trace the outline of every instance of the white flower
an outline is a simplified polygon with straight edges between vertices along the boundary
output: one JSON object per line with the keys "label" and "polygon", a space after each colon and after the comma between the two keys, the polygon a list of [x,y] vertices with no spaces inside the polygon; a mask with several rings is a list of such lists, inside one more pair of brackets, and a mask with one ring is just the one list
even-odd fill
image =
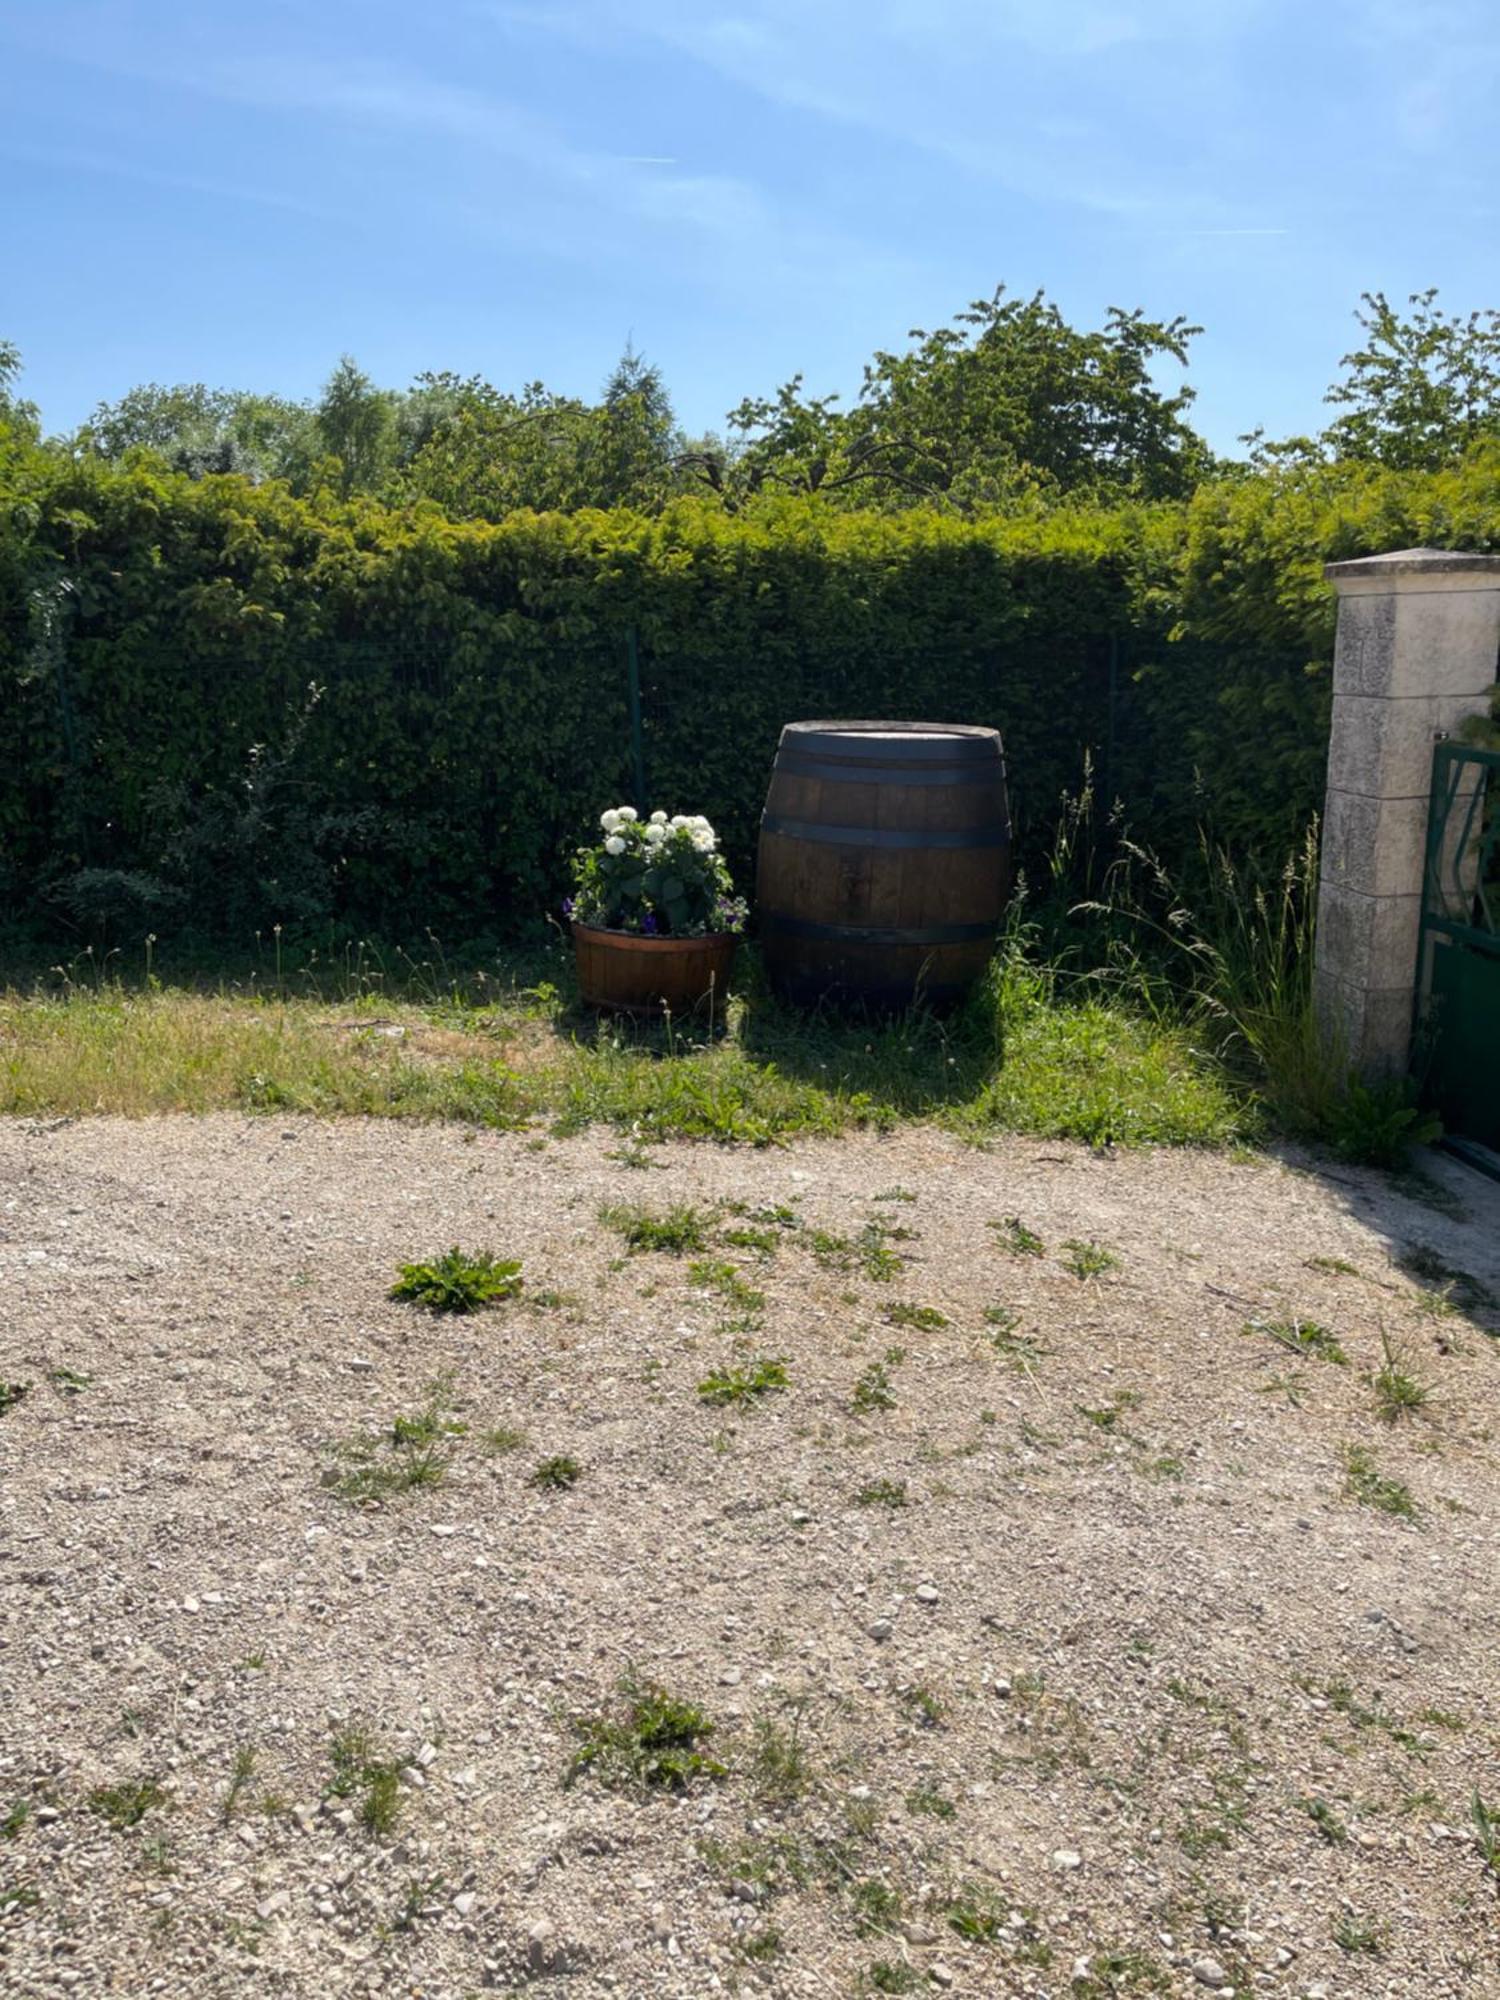
{"label": "white flower", "polygon": [[623,838],[613,832],[604,842],[605,852],[611,855],[619,855],[625,851],[626,844]]}
{"label": "white flower", "polygon": [[647,826],[644,833],[644,838],[647,846],[653,848],[663,845],[667,837],[666,829],[661,825],[653,823]]}
{"label": "white flower", "polygon": [[707,853],[714,851],[715,845],[715,837],[711,830],[698,830],[692,834],[692,844],[697,851]]}
{"label": "white flower", "polygon": [[672,830],[678,830],[690,826],[691,822],[687,816],[681,815],[674,815],[669,823]]}
{"label": "white flower", "polygon": [[650,824],[659,827],[665,827],[668,817],[664,810],[656,810],[650,816]]}
{"label": "white flower", "polygon": [[630,822],[636,821],[638,817],[636,809],[629,806],[623,806],[616,809],[617,816],[621,821]]}
{"label": "white flower", "polygon": [[614,833],[619,823],[619,814],[615,809],[609,809],[602,814],[599,822],[602,829],[607,833]]}

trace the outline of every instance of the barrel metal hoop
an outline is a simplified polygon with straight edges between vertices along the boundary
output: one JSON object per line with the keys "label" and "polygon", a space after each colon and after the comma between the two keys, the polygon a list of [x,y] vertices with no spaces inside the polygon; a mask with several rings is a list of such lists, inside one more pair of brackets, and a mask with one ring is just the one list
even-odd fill
{"label": "barrel metal hoop", "polygon": [[767,811],[762,815],[761,832],[809,842],[864,848],[875,847],[901,849],[1001,850],[1009,845],[1009,828],[1002,825],[971,829],[894,830],[826,825],[784,817]]}
{"label": "barrel metal hoop", "polygon": [[814,778],[843,783],[881,783],[902,788],[914,786],[960,786],[997,788],[1003,784],[1003,769],[998,759],[957,763],[892,764],[864,759],[811,758],[783,753],[777,756],[772,777]]}
{"label": "barrel metal hoop", "polygon": [[883,928],[812,921],[762,911],[760,920],[763,934],[850,945],[895,946],[929,946],[952,945],[994,940],[998,922],[963,923],[920,927]]}

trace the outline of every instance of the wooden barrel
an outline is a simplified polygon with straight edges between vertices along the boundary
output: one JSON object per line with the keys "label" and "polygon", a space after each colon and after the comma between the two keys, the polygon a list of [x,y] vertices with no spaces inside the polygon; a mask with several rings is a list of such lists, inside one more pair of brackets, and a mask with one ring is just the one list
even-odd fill
{"label": "wooden barrel", "polygon": [[980,976],[990,956],[1008,890],[1010,829],[1001,737],[995,729],[929,723],[817,721],[789,724],[780,739],[760,828],[757,893],[758,919],[768,974],[778,995],[804,1004],[826,999],[898,1010],[918,999],[940,1008],[955,1004]]}

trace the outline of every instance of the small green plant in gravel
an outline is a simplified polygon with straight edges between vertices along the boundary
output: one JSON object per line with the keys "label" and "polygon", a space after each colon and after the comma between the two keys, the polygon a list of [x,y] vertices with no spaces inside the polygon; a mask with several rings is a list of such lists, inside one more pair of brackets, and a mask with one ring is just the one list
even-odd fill
{"label": "small green plant in gravel", "polygon": [[17,1839],[33,1814],[34,1808],[30,1800],[23,1798],[14,1802],[0,1818],[0,1838],[11,1840]]}
{"label": "small green plant in gravel", "polygon": [[1119,1267],[1120,1260],[1117,1254],[1092,1240],[1067,1239],[1062,1247],[1068,1253],[1062,1260],[1064,1267],[1073,1275],[1081,1280],[1087,1280]]}
{"label": "small green plant in gravel", "polygon": [[1342,1258],[1334,1256],[1315,1256],[1305,1260],[1307,1268],[1333,1275],[1348,1276],[1358,1276],[1359,1272],[1354,1264]]}
{"label": "small green plant in gravel", "polygon": [[539,1462],[530,1475],[528,1482],[532,1487],[544,1490],[569,1490],[579,1481],[582,1469],[576,1458],[563,1454],[547,1457]]}
{"label": "small green plant in gravel", "polygon": [[1343,1820],[1328,1802],[1314,1797],[1300,1797],[1293,1802],[1309,1817],[1321,1838],[1332,1847],[1346,1844],[1348,1840],[1348,1830]]}
{"label": "small green plant in gravel", "polygon": [[628,1677],[621,1685],[622,1705],[616,1711],[577,1719],[573,1727],[579,1743],[563,1779],[569,1784],[588,1771],[606,1785],[657,1787],[681,1792],[696,1778],[722,1778],[727,1770],[703,1748],[715,1732],[715,1725],[700,1707],[669,1692],[659,1684]]}
{"label": "small green plant in gravel", "polygon": [[241,1794],[256,1769],[256,1753],[253,1746],[246,1744],[237,1747],[231,1766],[230,1775],[221,1809],[222,1820],[227,1825],[232,1817]]}
{"label": "small green plant in gravel", "polygon": [[168,1802],[167,1794],[157,1782],[147,1777],[94,1788],[89,1794],[87,1801],[89,1809],[104,1819],[115,1831],[125,1831],[139,1824],[148,1812],[165,1806]]}
{"label": "small green plant in gravel", "polygon": [[869,1993],[883,1995],[907,1995],[919,1991],[924,1984],[923,1977],[914,1966],[904,1961],[877,1960],[872,1962],[862,1975],[861,1990]]}
{"label": "small green plant in gravel", "polygon": [[1368,1449],[1360,1446],[1349,1446],[1344,1453],[1345,1478],[1344,1495],[1360,1504],[1403,1519],[1416,1520],[1418,1510],[1412,1493],[1404,1483],[1381,1473]]}
{"label": "small green plant in gravel", "polygon": [[452,1375],[445,1372],[426,1387],[424,1406],[413,1415],[397,1415],[384,1437],[356,1439],[340,1449],[350,1469],[334,1480],[334,1489],[341,1497],[356,1503],[379,1501],[410,1490],[441,1485],[447,1477],[453,1440],[466,1434],[468,1426],[451,1415]]}
{"label": "small green plant in gravel", "polygon": [[1485,1868],[1500,1882],[1500,1811],[1488,1808],[1476,1787],[1471,1793],[1470,1814],[1480,1854]]}
{"label": "small green plant in gravel", "polygon": [[945,1912],[947,1924],[957,1935],[971,1943],[995,1943],[1004,1933],[1008,1906],[987,1886],[963,1883],[949,1902]]}
{"label": "small green plant in gravel", "polygon": [[780,1956],[784,1949],[784,1941],[781,1933],[773,1926],[767,1926],[757,1931],[736,1937],[731,1944],[737,1956],[751,1963],[763,1963]]}
{"label": "small green plant in gravel", "polygon": [[1395,1423],[1403,1416],[1421,1410],[1430,1399],[1431,1387],[1413,1374],[1407,1365],[1405,1353],[1392,1342],[1387,1332],[1381,1329],[1382,1365],[1371,1377],[1380,1416],[1386,1423]]}
{"label": "small green plant in gravel", "polygon": [[1122,1432],[1121,1418],[1140,1404],[1141,1398],[1138,1392],[1127,1390],[1120,1390],[1115,1392],[1107,1404],[1098,1407],[1076,1406],[1079,1414],[1093,1427],[1109,1433]]}
{"label": "small green plant in gravel", "polygon": [[849,1901],[855,1928],[862,1933],[878,1933],[894,1931],[902,1916],[902,1900],[898,1891],[880,1877],[867,1877],[853,1882],[849,1889]]}
{"label": "small green plant in gravel", "polygon": [[49,1382],[62,1395],[71,1396],[85,1393],[93,1384],[93,1377],[60,1364],[49,1370]]}
{"label": "small green plant in gravel", "polygon": [[804,1701],[792,1698],[786,1705],[789,1720],[784,1722],[772,1717],[761,1717],[756,1721],[754,1745],[750,1761],[750,1776],[756,1790],[762,1798],[782,1806],[789,1805],[809,1791],[813,1783],[812,1762],[802,1738],[802,1727],[806,1706]]}
{"label": "small green plant in gravel", "polygon": [[856,1411],[863,1414],[896,1408],[896,1398],[891,1380],[891,1370],[905,1359],[905,1349],[893,1347],[887,1350],[883,1359],[872,1363],[864,1370],[856,1382],[852,1395],[852,1405]]}
{"label": "small green plant in gravel", "polygon": [[916,1232],[871,1220],[865,1224],[854,1239],[827,1230],[813,1229],[807,1232],[807,1245],[817,1262],[827,1268],[842,1271],[860,1270],[871,1281],[889,1282],[905,1268],[906,1258],[890,1247],[892,1242],[910,1239]]}
{"label": "small green plant in gravel", "polygon": [[527,1440],[527,1434],[523,1429],[508,1425],[494,1425],[480,1433],[480,1442],[487,1451],[497,1454],[505,1454],[513,1452],[524,1446]]}
{"label": "small green plant in gravel", "polygon": [[715,1407],[750,1404],[771,1393],[786,1389],[790,1385],[785,1362],[779,1358],[761,1357],[740,1366],[730,1366],[712,1371],[698,1383],[697,1392],[701,1400]]}
{"label": "small green plant in gravel", "polygon": [[937,1728],[943,1720],[944,1708],[941,1699],[930,1689],[919,1682],[900,1688],[899,1698],[918,1725],[925,1728]]}
{"label": "small green plant in gravel", "polygon": [[1315,1320],[1299,1317],[1285,1318],[1258,1318],[1247,1321],[1244,1330],[1247,1335],[1263,1335],[1272,1339],[1290,1352],[1299,1355],[1310,1355],[1329,1363],[1345,1365],[1347,1357],[1336,1335],[1328,1328]]}
{"label": "small green plant in gravel", "polygon": [[696,1287],[714,1292],[742,1312],[757,1313],[765,1306],[765,1294],[749,1284],[737,1266],[728,1260],[706,1258],[695,1261],[689,1268],[689,1280]]}
{"label": "small green plant in gravel", "polygon": [[949,1322],[946,1315],[934,1307],[907,1303],[896,1303],[885,1306],[883,1317],[892,1326],[907,1327],[919,1330],[936,1330],[947,1326]]}
{"label": "small green plant in gravel", "polygon": [[712,1216],[696,1206],[677,1204],[661,1212],[642,1207],[610,1206],[601,1210],[600,1221],[622,1236],[631,1253],[665,1252],[676,1255],[700,1253],[708,1247]]}
{"label": "small green plant in gravel", "polygon": [[1009,1217],[989,1225],[995,1230],[1001,1248],[1013,1256],[1043,1257],[1046,1253],[1044,1240],[1038,1234],[1025,1225],[1019,1217]]}
{"label": "small green plant in gravel", "polygon": [[749,1251],[763,1259],[770,1259],[776,1255],[780,1241],[780,1233],[776,1228],[748,1224],[725,1228],[720,1233],[719,1240],[724,1246]]}
{"label": "small green plant in gravel", "polygon": [[1331,1933],[1333,1941],[1341,1950],[1350,1955],[1365,1954],[1375,1956],[1382,1955],[1386,1947],[1388,1933],[1383,1925],[1361,1918],[1350,1912],[1344,1912],[1333,1924]]}
{"label": "small green plant in gravel", "polygon": [[393,1923],[395,1931],[409,1934],[415,1930],[422,1917],[436,1917],[442,1913],[446,1879],[440,1875],[427,1878],[409,1877]]}
{"label": "small green plant in gravel", "polygon": [[0,1379],[0,1416],[5,1415],[15,1408],[30,1391],[31,1383]]}
{"label": "small green plant in gravel", "polygon": [[862,1506],[879,1506],[891,1509],[905,1507],[908,1503],[908,1489],[905,1481],[894,1481],[887,1479],[879,1479],[864,1486],[854,1496],[856,1504]]}
{"label": "small green plant in gravel", "polygon": [[522,1287],[521,1260],[499,1260],[485,1252],[468,1253],[454,1246],[436,1260],[402,1265],[390,1297],[417,1304],[435,1313],[469,1314],[517,1293]]}
{"label": "small green plant in gravel", "polygon": [[1116,2000],[1116,1996],[1171,1993],[1171,1979],[1165,1968],[1149,1954],[1134,1948],[1105,1948],[1094,1949],[1087,1956],[1087,1971],[1074,1978],[1068,1990],[1073,2000]]}
{"label": "small green plant in gravel", "polygon": [[383,1837],[393,1830],[401,1802],[399,1761],[382,1752],[371,1730],[355,1723],[336,1731],[329,1746],[333,1772],[328,1795],[357,1802],[359,1821],[370,1833]]}
{"label": "small green plant in gravel", "polygon": [[931,1784],[925,1783],[916,1787],[906,1795],[906,1808],[909,1813],[928,1816],[947,1821],[955,1817],[957,1809],[955,1802]]}

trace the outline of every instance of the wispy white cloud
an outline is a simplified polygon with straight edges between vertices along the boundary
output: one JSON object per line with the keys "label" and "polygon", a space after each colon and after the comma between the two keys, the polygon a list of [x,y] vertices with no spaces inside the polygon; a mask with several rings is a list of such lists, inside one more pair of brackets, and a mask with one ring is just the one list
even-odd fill
{"label": "wispy white cloud", "polygon": [[0,156],[38,166],[68,170],[208,196],[215,200],[257,206],[342,226],[357,218],[350,212],[265,187],[156,167],[121,155],[76,148],[33,145],[0,138]]}

